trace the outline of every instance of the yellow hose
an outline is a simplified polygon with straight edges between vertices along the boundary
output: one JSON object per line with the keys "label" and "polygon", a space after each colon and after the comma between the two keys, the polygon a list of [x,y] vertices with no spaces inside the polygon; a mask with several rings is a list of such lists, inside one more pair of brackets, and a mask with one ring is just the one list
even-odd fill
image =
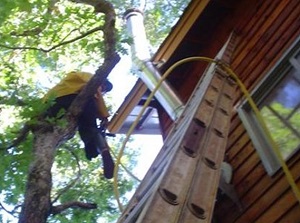
{"label": "yellow hose", "polygon": [[139,121],[161,84],[175,68],[185,63],[195,61],[204,61],[210,63],[215,63],[225,69],[225,70],[237,83],[244,95],[248,101],[264,131],[273,148],[274,152],[278,158],[279,162],[282,167],[288,181],[299,203],[300,203],[300,193],[298,188],[281,154],[277,144],[273,139],[266,125],[260,112],[249,93],[244,85],[230,67],[219,60],[212,59],[207,57],[190,57],[181,60],[175,63],[170,67],[168,69],[163,75],[151,93],[148,97],[141,110],[133,123],[129,129],[124,140],[117,157],[115,170],[114,171],[114,193],[120,210],[122,213],[124,209],[122,204],[121,204],[119,196],[120,196],[118,188],[118,167],[121,161],[124,151],[126,144]]}
{"label": "yellow hose", "polygon": [[231,68],[222,64],[222,67],[228,72],[230,76],[234,78],[245,96],[246,97],[258,120],[264,132],[268,139],[271,144],[271,146],[278,159],[286,177],[299,203],[300,203],[300,192],[298,187],[294,180],[292,175],[281,153],[277,143],[276,143],[271,135],[269,130],[260,112],[245,86],[239,79],[237,75],[233,72]]}

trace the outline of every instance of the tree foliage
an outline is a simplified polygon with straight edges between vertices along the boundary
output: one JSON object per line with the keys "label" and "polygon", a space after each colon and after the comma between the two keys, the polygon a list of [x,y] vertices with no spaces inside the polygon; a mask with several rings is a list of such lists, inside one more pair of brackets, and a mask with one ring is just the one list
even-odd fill
{"label": "tree foliage", "polygon": [[[22,132],[25,123],[29,123],[47,108],[40,100],[48,89],[60,80],[66,72],[74,70],[95,70],[104,62],[106,46],[103,33],[105,22],[104,13],[95,13],[95,5],[98,0],[1,0],[0,17],[0,34],[1,38],[0,52],[0,152],[2,159],[0,167],[0,187],[1,215],[5,212],[17,218],[23,201],[28,169],[33,159],[33,140],[34,136],[31,132],[19,142],[14,145],[15,140]],[[113,196],[112,181],[104,180],[100,160],[89,162],[85,159],[82,144],[77,136],[61,145],[56,151],[55,161],[52,168],[53,178],[53,185],[50,198],[58,205],[74,200],[97,204],[98,208],[84,212],[79,208],[71,208],[49,218],[48,222],[69,222],[75,220],[79,222],[96,222],[100,217],[110,223],[116,219],[119,213]],[[129,40],[122,22],[122,14],[128,9],[134,7],[141,7],[145,13],[146,29],[152,45],[156,47],[161,43],[182,11],[187,6],[187,1],[159,0],[154,1],[112,0],[111,2],[115,8],[117,15],[116,27],[117,31],[117,50],[121,55],[126,53],[124,46]],[[123,172],[119,172],[120,178],[119,186],[123,201],[127,203],[125,194],[133,188],[136,183]],[[136,155],[133,150],[127,150],[125,166],[133,167]],[[117,153],[120,137],[111,140],[112,149]],[[0,216],[0,221],[4,221],[4,216]]]}
{"label": "tree foliage", "polygon": [[[290,117],[286,122],[282,122],[278,115],[276,115],[267,107],[262,108],[262,114],[264,117],[267,125],[270,131],[272,137],[279,147],[283,157],[285,158],[289,157],[292,153],[298,146],[300,141],[298,135],[293,132],[291,128],[294,128],[296,132],[300,129],[300,112],[293,112],[294,108],[285,107],[281,103],[275,102],[271,104],[272,108],[281,116],[285,118]],[[289,120],[290,124],[286,125]],[[291,113],[292,115],[290,118]]]}

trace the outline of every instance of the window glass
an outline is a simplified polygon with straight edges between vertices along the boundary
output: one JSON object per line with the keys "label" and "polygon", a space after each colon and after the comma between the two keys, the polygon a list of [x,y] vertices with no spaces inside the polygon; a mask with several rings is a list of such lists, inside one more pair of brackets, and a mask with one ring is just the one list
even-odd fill
{"label": "window glass", "polygon": [[261,106],[261,112],[273,138],[278,145],[281,151],[284,158],[286,158],[297,148],[300,143],[300,84],[296,77],[299,73],[293,68],[287,73],[280,83],[271,92],[265,99]]}
{"label": "window glass", "polygon": [[[283,57],[274,68],[256,88],[251,94],[253,99],[257,105],[269,130],[272,137],[277,144],[281,152],[284,159],[288,159],[296,150],[300,148],[300,52],[300,38]],[[254,146],[258,153],[265,168],[269,175],[272,175],[281,167],[271,145],[258,121],[256,116],[249,105],[249,104],[246,100],[238,110],[239,115],[251,139]]]}

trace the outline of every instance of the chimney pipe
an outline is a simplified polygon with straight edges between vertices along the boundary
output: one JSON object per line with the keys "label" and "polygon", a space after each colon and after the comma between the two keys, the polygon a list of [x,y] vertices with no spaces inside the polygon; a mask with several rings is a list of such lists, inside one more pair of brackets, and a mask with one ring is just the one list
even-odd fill
{"label": "chimney pipe", "polygon": [[[137,9],[131,9],[126,11],[124,17],[127,23],[127,28],[133,40],[133,44],[131,46],[132,59],[134,64],[141,70],[140,77],[144,83],[145,83],[149,90],[153,90],[161,78],[161,74],[160,73],[150,60],[151,56],[149,50],[143,20],[143,15],[141,11]],[[181,114],[183,110],[183,104],[176,94],[171,88],[165,80],[161,85],[157,92],[155,93],[155,97],[166,111],[172,120],[176,120]]]}

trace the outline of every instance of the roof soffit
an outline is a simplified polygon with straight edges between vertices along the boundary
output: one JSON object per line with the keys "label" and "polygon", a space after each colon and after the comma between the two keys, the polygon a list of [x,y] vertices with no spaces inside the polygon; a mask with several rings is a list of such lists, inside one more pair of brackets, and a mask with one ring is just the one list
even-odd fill
{"label": "roof soffit", "polygon": [[191,2],[186,9],[181,17],[168,36],[162,44],[156,53],[153,57],[153,61],[167,61],[171,56],[175,50],[182,41],[199,16],[204,10],[211,0],[203,0],[199,2],[199,0],[195,0],[197,1],[191,1]]}

